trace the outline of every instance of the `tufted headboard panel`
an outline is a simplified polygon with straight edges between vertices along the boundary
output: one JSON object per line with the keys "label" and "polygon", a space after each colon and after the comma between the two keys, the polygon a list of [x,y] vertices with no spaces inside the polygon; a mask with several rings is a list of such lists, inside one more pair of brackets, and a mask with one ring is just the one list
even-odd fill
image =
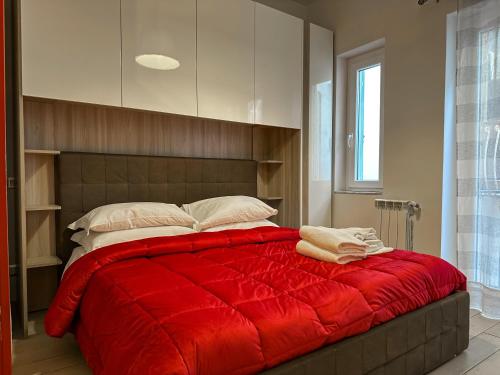
{"label": "tufted headboard panel", "polygon": [[127,202],[148,201],[181,204],[218,196],[233,195],[257,196],[257,162],[250,160],[233,160],[166,157],[63,152],[56,158],[56,201],[63,207],[57,215],[57,255],[66,263],[75,244],[69,240],[72,232],[65,227],[94,208],[107,204]]}

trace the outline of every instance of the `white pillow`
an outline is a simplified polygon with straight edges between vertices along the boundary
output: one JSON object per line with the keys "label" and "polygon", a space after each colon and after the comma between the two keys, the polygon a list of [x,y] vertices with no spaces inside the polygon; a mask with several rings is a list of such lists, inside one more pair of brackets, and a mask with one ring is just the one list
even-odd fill
{"label": "white pillow", "polygon": [[195,202],[190,204],[185,204],[181,207],[189,214],[199,222],[194,226],[198,230],[202,230],[221,225],[235,223],[248,222],[266,219],[278,213],[278,211],[256,198],[245,196],[229,196],[223,197],[212,198]]}
{"label": "white pillow", "polygon": [[192,227],[196,220],[190,216],[176,205],[171,204],[148,202],[137,202],[133,203],[126,203],[112,204],[99,207],[91,211],[78,220],[68,226],[69,229],[75,230],[81,228],[86,230],[88,234],[91,230],[97,232],[106,232],[129,229],[170,225],[177,226]]}
{"label": "white pillow", "polygon": [[97,232],[92,232],[89,234],[84,230],[75,233],[71,238],[71,240],[79,244],[84,248],[86,252],[90,252],[99,248],[119,243],[148,238],[168,236],[173,236],[196,233],[193,229],[185,227],[175,226],[165,226],[161,227],[151,227],[125,230],[101,233]]}
{"label": "white pillow", "polygon": [[275,227],[279,227],[276,224],[268,220],[260,220],[258,221],[246,222],[227,224],[214,227],[203,230],[203,232],[214,232],[226,230],[237,229],[250,229],[260,227],[268,226]]}

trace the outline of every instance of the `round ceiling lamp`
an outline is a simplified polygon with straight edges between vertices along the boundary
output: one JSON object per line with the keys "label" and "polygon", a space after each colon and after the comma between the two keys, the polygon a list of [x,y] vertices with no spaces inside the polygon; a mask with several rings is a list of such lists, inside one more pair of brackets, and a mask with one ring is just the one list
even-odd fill
{"label": "round ceiling lamp", "polygon": [[135,61],[140,65],[150,69],[161,70],[173,70],[179,68],[180,62],[173,58],[165,55],[157,54],[142,54],[135,57]]}

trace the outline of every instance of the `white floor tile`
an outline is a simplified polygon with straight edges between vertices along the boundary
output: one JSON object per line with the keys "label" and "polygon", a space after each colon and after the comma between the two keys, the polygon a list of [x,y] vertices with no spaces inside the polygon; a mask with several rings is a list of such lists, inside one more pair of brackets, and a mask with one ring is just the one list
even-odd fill
{"label": "white floor tile", "polygon": [[499,323],[499,321],[486,318],[478,314],[470,318],[470,335],[469,335],[471,338],[476,336],[486,331],[494,326]]}
{"label": "white floor tile", "polygon": [[500,374],[500,351],[498,351],[486,359],[466,373],[468,375],[496,375]]}
{"label": "white floor tile", "polygon": [[467,372],[498,351],[500,347],[500,340],[495,342],[496,337],[484,337],[489,335],[482,334],[470,340],[469,348],[458,356],[432,372],[430,373],[433,375],[459,375]]}
{"label": "white floor tile", "polygon": [[500,323],[498,323],[492,327],[485,332],[489,334],[500,338]]}
{"label": "white floor tile", "polygon": [[487,341],[491,344],[495,346],[500,350],[500,337],[495,336],[487,333],[488,332],[485,332],[477,336],[478,337],[482,338],[482,339]]}
{"label": "white floor tile", "polygon": [[470,317],[472,317],[479,314],[481,312],[478,310],[474,309],[470,309]]}

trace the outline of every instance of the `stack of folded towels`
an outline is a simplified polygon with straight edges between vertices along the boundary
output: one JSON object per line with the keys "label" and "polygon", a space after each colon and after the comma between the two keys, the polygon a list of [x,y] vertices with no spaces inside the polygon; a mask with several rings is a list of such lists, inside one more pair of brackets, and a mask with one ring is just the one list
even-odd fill
{"label": "stack of folded towels", "polygon": [[340,264],[346,264],[353,261],[363,259],[370,255],[380,254],[390,252],[394,248],[385,247],[382,241],[378,239],[375,229],[371,228],[347,228],[343,229],[309,226],[302,226],[300,230],[301,241],[299,241],[296,248],[298,253],[321,261],[334,262]]}

